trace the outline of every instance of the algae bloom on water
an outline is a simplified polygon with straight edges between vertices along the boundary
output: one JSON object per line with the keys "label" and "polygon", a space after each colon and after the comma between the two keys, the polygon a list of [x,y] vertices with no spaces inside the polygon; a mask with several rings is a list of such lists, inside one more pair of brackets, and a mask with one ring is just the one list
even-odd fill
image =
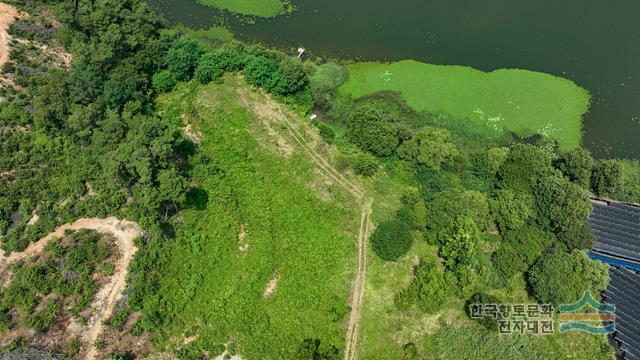
{"label": "algae bloom on water", "polygon": [[348,65],[349,79],[340,89],[340,93],[357,98],[381,91],[396,91],[413,108],[417,111],[435,114],[446,114],[458,119],[466,119],[471,123],[475,131],[484,133],[497,135],[510,131],[521,136],[539,134],[557,141],[561,149],[565,150],[578,146],[581,142],[582,116],[589,110],[590,98],[589,93],[569,80],[547,74],[525,70],[513,69],[502,69],[487,73],[470,67],[427,64],[411,60],[406,60],[389,64],[370,62],[365,62]]}
{"label": "algae bloom on water", "polygon": [[222,10],[226,10],[236,14],[269,18],[286,13],[291,12],[291,4],[286,0],[199,0],[197,1],[203,5],[213,7]]}

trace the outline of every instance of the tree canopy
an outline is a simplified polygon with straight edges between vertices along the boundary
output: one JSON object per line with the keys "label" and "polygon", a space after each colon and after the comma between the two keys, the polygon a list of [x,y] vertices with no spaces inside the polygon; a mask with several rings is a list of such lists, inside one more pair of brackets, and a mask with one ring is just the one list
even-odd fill
{"label": "tree canopy", "polygon": [[531,269],[528,274],[527,281],[534,297],[543,303],[550,303],[556,306],[563,303],[571,303],[579,301],[585,291],[590,291],[594,297],[599,297],[600,292],[607,286],[609,279],[608,266],[597,261],[590,260],[583,252],[576,250],[570,253],[557,252],[541,258]]}

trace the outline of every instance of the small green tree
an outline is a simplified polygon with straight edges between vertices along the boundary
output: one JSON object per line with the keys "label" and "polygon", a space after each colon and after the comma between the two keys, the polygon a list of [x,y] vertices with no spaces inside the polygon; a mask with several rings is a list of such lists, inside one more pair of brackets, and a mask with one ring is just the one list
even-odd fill
{"label": "small green tree", "polygon": [[576,248],[583,248],[589,245],[592,239],[585,230],[586,222],[592,210],[592,206],[587,192],[579,186],[560,176],[550,176],[539,180],[535,188],[535,209],[537,221],[546,229],[555,233],[559,241],[571,249]]}
{"label": "small green tree", "polygon": [[379,110],[370,105],[362,105],[350,113],[347,125],[347,135],[351,141],[363,150],[378,156],[388,156],[392,154],[398,144],[397,130],[394,124],[390,123],[384,118]]}
{"label": "small green tree", "polygon": [[359,153],[352,157],[351,162],[351,166],[355,173],[360,176],[369,177],[373,176],[377,171],[380,166],[377,159],[372,155],[368,153]]}
{"label": "small green tree", "polygon": [[600,196],[609,196],[615,193],[618,189],[622,188],[623,178],[622,163],[617,160],[605,160],[598,166],[594,170],[591,178],[593,191]]}
{"label": "small green tree", "polygon": [[71,66],[67,80],[70,88],[70,97],[76,102],[85,105],[95,100],[101,93],[103,89],[103,79],[97,67],[81,58],[82,59],[74,60]]}
{"label": "small green tree", "polygon": [[195,70],[194,76],[196,80],[202,84],[206,84],[223,76],[224,72],[224,68],[220,62],[217,54],[209,53],[201,57]]}
{"label": "small green tree", "polygon": [[543,256],[531,269],[528,274],[527,280],[531,294],[539,301],[556,305],[563,303],[572,303],[578,301],[585,291],[590,291],[593,296],[597,297],[606,287],[609,281],[608,265],[590,259],[582,252],[577,249],[570,253],[558,252]]}
{"label": "small green tree", "polygon": [[558,165],[558,167],[567,178],[586,189],[590,189],[590,179],[594,165],[594,161],[589,151],[583,148],[578,147],[564,154]]}
{"label": "small green tree", "polygon": [[293,94],[303,89],[307,85],[309,80],[304,70],[301,60],[297,58],[286,57],[279,63],[279,71],[283,76],[286,81],[285,82],[282,89],[277,92],[281,94]]}
{"label": "small green tree", "polygon": [[492,255],[492,260],[495,268],[499,275],[503,280],[507,280],[514,276],[517,273],[526,271],[529,267],[522,258],[520,253],[511,244],[504,244]]}
{"label": "small green tree", "polygon": [[155,91],[160,93],[164,93],[172,91],[176,84],[176,80],[172,72],[168,70],[163,70],[153,75],[152,80],[152,85]]}
{"label": "small green tree", "polygon": [[434,169],[440,169],[443,164],[450,162],[459,154],[455,145],[452,141],[450,132],[444,129],[430,127],[426,127],[416,132],[412,138],[402,143],[397,150],[398,156],[402,159],[411,161],[415,161],[420,164],[429,166]]}
{"label": "small green tree", "polygon": [[545,150],[529,144],[516,144],[512,146],[506,159],[498,171],[498,188],[515,190],[524,193],[530,194],[541,178],[556,174],[551,161],[551,154]]}
{"label": "small green tree", "polygon": [[342,66],[334,63],[327,63],[319,66],[313,75],[309,78],[310,91],[315,104],[324,111],[328,111],[333,106],[336,89],[347,80],[348,76],[346,69]]}
{"label": "small green tree", "polygon": [[374,232],[371,237],[372,248],[379,257],[386,261],[394,261],[408,252],[413,242],[412,229],[404,222],[395,218],[394,219],[381,223]]}
{"label": "small green tree", "polygon": [[188,81],[192,77],[194,69],[197,65],[199,60],[203,53],[203,51],[197,43],[196,41],[188,37],[182,37],[174,41],[165,58],[164,62],[167,67],[174,75],[177,80],[182,81]]}
{"label": "small green tree", "polygon": [[401,309],[407,309],[415,302],[420,309],[428,313],[433,313],[439,309],[449,295],[449,287],[443,271],[439,270],[435,261],[433,260],[420,259],[419,265],[414,266],[413,270],[414,276],[409,286],[405,289],[396,294],[395,301],[396,306]]}
{"label": "small green tree", "polygon": [[[162,170],[158,176],[158,192],[159,198],[166,202],[170,202],[173,206],[176,212],[178,209],[178,203],[184,202],[186,197],[185,193],[187,188],[187,180],[174,169],[170,169]],[[165,218],[167,217],[167,213],[165,211]]]}
{"label": "small green tree", "polygon": [[492,202],[494,215],[498,222],[500,229],[504,230],[513,229],[517,229],[526,223],[533,214],[533,199],[530,195],[506,189],[507,190],[496,190],[496,199]]}
{"label": "small green tree", "polygon": [[476,257],[479,251],[480,233],[475,223],[471,218],[462,216],[455,219],[450,225],[448,229],[443,230],[439,236],[439,242],[442,244],[439,251],[439,255],[443,258],[445,267],[452,269],[459,264],[476,264]]}

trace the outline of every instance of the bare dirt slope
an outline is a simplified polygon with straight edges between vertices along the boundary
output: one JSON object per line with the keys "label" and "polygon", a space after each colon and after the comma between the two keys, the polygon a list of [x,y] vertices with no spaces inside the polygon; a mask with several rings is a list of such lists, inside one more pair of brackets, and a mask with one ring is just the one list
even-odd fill
{"label": "bare dirt slope", "polygon": [[73,223],[60,226],[52,232],[35,243],[31,244],[24,252],[13,253],[7,257],[0,254],[0,272],[5,271],[9,265],[17,261],[39,254],[50,240],[64,236],[65,231],[70,230],[90,229],[102,233],[112,234],[116,239],[121,252],[121,256],[116,266],[114,274],[106,285],[99,290],[91,306],[97,311],[90,321],[87,328],[82,329],[85,342],[89,345],[85,359],[98,359],[97,349],[93,345],[102,331],[103,322],[111,316],[114,306],[119,299],[126,284],[127,268],[137,249],[133,241],[142,234],[141,228],[134,222],[120,220],[114,217],[104,219],[94,218],[86,218],[80,219]]}
{"label": "bare dirt slope", "polygon": [[16,8],[7,4],[0,3],[0,68],[7,62],[9,58],[10,48],[10,42],[11,38],[7,31],[9,27],[13,22],[19,15],[19,14]]}

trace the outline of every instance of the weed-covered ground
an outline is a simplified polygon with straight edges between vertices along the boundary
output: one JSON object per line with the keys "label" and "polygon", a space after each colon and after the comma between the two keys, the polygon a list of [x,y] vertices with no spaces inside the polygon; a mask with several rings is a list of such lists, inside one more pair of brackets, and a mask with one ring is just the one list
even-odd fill
{"label": "weed-covered ground", "polygon": [[[162,266],[157,295],[158,312],[163,315],[161,344],[171,351],[182,348],[179,353],[201,354],[201,350],[222,354],[225,344],[231,353],[237,352],[247,359],[294,359],[301,350],[304,341],[319,342],[323,352],[343,348],[348,308],[349,287],[354,268],[356,241],[360,208],[352,197],[323,177],[294,142],[286,136],[286,126],[267,124],[252,111],[266,103],[266,96],[252,91],[240,78],[228,76],[223,84],[210,84],[203,87],[190,83],[159,99],[160,109],[165,118],[180,119],[189,125],[188,136],[201,143],[198,153],[191,157],[195,189],[189,195],[189,206],[175,223],[176,240],[164,252],[168,258]],[[264,111],[278,110],[263,107]]]}
{"label": "weed-covered ground", "polygon": [[387,64],[365,62],[348,65],[349,80],[340,88],[340,92],[357,98],[380,91],[398,91],[407,104],[418,111],[436,114],[446,114],[458,119],[467,119],[474,131],[485,134],[501,135],[506,131],[511,131],[521,136],[540,134],[558,141],[562,149],[569,149],[578,146],[581,141],[581,118],[588,111],[590,100],[588,92],[566,79],[531,71],[511,69],[502,69],[487,73],[467,67],[433,65],[410,60]]}

